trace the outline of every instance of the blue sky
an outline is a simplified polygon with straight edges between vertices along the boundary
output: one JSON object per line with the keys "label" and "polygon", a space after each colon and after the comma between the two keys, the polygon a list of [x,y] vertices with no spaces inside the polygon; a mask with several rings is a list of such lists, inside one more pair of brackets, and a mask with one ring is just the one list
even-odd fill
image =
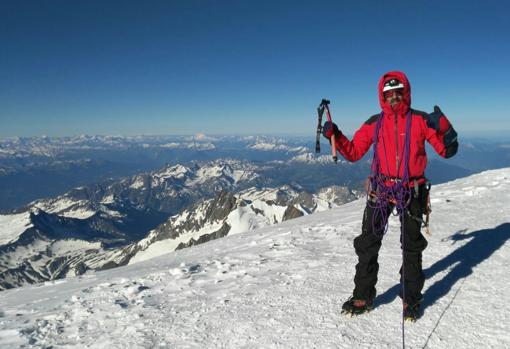
{"label": "blue sky", "polygon": [[383,73],[390,70],[403,70],[411,80],[414,109],[431,111],[434,104],[440,105],[459,131],[468,134],[487,134],[510,131],[510,27],[507,23],[510,3],[503,1],[247,1],[211,1],[203,0],[161,1],[0,1],[0,137],[45,135],[54,136],[85,134],[192,134],[200,132],[212,134],[315,134],[316,108],[322,97],[330,98],[333,118],[346,133],[352,133],[370,116],[378,112],[377,83]]}

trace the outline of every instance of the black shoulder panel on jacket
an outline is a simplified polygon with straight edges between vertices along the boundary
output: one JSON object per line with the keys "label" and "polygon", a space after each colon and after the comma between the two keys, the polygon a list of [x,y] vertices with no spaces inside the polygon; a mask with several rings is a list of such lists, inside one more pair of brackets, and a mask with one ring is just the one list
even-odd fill
{"label": "black shoulder panel on jacket", "polygon": [[412,114],[421,116],[422,118],[426,120],[429,114],[430,113],[423,112],[425,111],[416,110],[412,109],[411,112]]}
{"label": "black shoulder panel on jacket", "polygon": [[370,125],[375,122],[377,122],[377,121],[381,114],[376,114],[372,116],[366,121],[365,120],[365,124]]}

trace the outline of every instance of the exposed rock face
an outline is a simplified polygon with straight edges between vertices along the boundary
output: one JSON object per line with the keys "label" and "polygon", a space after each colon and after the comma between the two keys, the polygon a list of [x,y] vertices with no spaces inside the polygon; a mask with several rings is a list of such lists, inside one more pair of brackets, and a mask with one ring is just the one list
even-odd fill
{"label": "exposed rock face", "polygon": [[293,206],[289,206],[285,211],[285,212],[283,216],[283,221],[284,221],[299,217],[304,216],[304,213]]}
{"label": "exposed rock face", "polygon": [[191,239],[188,243],[181,243],[177,246],[176,250],[177,250],[189,247],[210,241],[216,239],[223,237],[227,235],[231,227],[226,223],[224,223],[220,229],[210,234],[205,234],[201,236],[196,240],[195,239]]}

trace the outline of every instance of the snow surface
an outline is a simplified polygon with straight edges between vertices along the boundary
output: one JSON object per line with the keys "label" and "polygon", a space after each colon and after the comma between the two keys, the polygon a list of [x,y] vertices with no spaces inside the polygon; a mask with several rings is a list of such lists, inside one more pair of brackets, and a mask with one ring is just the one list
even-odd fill
{"label": "snow surface", "polygon": [[212,143],[208,142],[206,143],[198,142],[178,143],[174,142],[170,142],[165,144],[163,144],[159,146],[163,148],[174,149],[185,149],[204,150],[215,150],[216,146]]}
{"label": "snow surface", "polygon": [[257,143],[250,145],[247,147],[248,149],[264,151],[274,151],[297,152],[307,152],[308,150],[307,148],[302,146],[298,147],[291,147],[284,144],[279,144],[276,142],[274,142],[258,141]]}
{"label": "snow surface", "polygon": [[299,194],[289,186],[284,186],[279,188],[263,188],[251,187],[240,192],[235,195],[242,199],[252,201],[259,200],[272,201],[276,201],[278,198],[278,194],[287,193],[292,196],[296,196]]}
{"label": "snow surface", "polygon": [[[351,295],[356,257],[351,244],[360,231],[364,199],[336,208],[253,231],[228,237],[124,267],[6,291],[0,293],[0,348],[59,348],[83,347],[104,348],[402,348],[401,317],[401,302],[398,297],[398,272],[401,260],[397,218],[393,217],[381,251],[376,309],[366,315],[351,318],[340,315],[341,305]],[[433,187],[432,196],[431,237],[423,261],[427,279],[424,290],[424,315],[416,324],[405,324],[406,348],[510,348],[510,295],[507,291],[510,275],[508,271],[510,256],[510,211],[506,203],[510,201],[510,168],[487,172]]]}
{"label": "snow surface", "polygon": [[100,202],[100,203],[105,204],[111,204],[115,203],[115,198],[113,194],[111,194],[103,198]]}
{"label": "snow surface", "polygon": [[142,177],[136,177],[136,179],[130,186],[130,188],[135,189],[139,189],[144,187],[144,182]]}
{"label": "snow surface", "polygon": [[85,219],[90,217],[94,215],[96,211],[89,208],[87,200],[75,200],[70,198],[66,196],[61,196],[56,199],[48,200],[42,200],[34,202],[33,207],[38,208],[46,212],[51,213],[57,214],[64,217],[81,219]]}
{"label": "snow surface", "polygon": [[0,215],[0,246],[6,244],[15,240],[27,229],[31,226],[30,217],[29,212],[19,213],[21,214],[7,215]]}
{"label": "snow surface", "polygon": [[69,239],[67,240],[58,240],[52,243],[51,246],[52,254],[57,255],[61,255],[68,254],[69,252],[82,250],[84,251],[88,249],[101,249],[101,242],[88,242],[83,240],[73,239]]}
{"label": "snow surface", "polygon": [[71,218],[82,219],[86,219],[94,215],[97,211],[89,209],[90,208],[84,207],[78,207],[78,208],[68,211],[60,212],[60,216]]}

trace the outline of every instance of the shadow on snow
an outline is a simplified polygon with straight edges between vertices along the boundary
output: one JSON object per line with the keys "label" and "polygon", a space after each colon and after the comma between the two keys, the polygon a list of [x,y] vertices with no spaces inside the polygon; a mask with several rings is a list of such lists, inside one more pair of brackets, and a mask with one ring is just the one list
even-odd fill
{"label": "shadow on snow", "polygon": [[[467,277],[473,273],[473,269],[479,264],[490,257],[496,251],[510,238],[510,223],[504,223],[495,228],[476,231],[468,234],[464,234],[465,230],[456,233],[448,239],[454,243],[463,240],[470,239],[468,242],[440,260],[435,263],[424,271],[427,280],[431,278],[438,273],[451,269],[442,279],[437,281],[425,290],[423,308],[424,309],[433,304],[448,293],[457,282]],[[375,304],[379,305],[391,303],[399,294],[400,284],[397,284],[375,298]]]}

